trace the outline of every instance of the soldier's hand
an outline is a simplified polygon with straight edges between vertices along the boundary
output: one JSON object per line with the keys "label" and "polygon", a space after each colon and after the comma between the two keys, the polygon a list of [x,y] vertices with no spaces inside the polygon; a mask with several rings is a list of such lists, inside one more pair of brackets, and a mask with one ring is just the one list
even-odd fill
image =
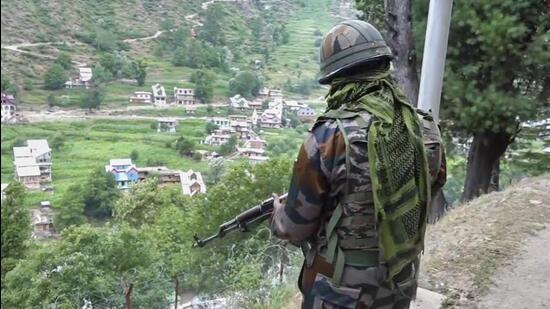
{"label": "soldier's hand", "polygon": [[276,211],[276,209],[280,208],[282,204],[281,203],[279,196],[275,193],[272,193],[273,203],[274,211]]}

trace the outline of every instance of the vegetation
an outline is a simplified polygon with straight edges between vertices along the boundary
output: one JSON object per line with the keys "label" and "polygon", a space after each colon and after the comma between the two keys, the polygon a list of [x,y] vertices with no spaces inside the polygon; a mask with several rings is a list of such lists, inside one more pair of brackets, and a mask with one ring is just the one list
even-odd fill
{"label": "vegetation", "polygon": [[1,267],[2,291],[4,291],[4,283],[5,275],[16,266],[17,262],[24,257],[27,247],[27,242],[30,236],[30,220],[28,211],[23,207],[24,203],[24,190],[23,186],[16,182],[11,182],[5,193],[6,196],[1,205],[2,209],[1,214]]}
{"label": "vegetation", "polygon": [[44,75],[44,82],[45,88],[51,90],[63,89],[68,78],[65,72],[63,67],[59,64],[53,64],[50,68]]}

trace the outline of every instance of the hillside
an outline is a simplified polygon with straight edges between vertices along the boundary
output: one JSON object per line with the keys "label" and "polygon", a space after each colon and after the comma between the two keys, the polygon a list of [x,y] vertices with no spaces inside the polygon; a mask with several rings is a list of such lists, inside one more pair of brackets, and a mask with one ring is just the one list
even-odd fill
{"label": "hillside", "polygon": [[109,25],[116,35],[122,39],[151,35],[161,28],[164,20],[171,20],[176,26],[185,22],[184,16],[196,13],[200,10],[201,0],[177,1],[173,0],[163,1],[161,5],[157,1],[145,0],[123,1],[97,1],[75,0],[64,1],[60,0],[44,1],[8,1],[1,2],[1,29],[2,45],[30,42],[69,41],[76,41],[85,33],[94,31],[104,23]]}
{"label": "hillside", "polygon": [[[19,102],[24,106],[44,106],[49,95],[56,97],[60,107],[77,107],[85,94],[79,89],[44,90],[44,74],[55,62],[57,57],[63,53],[71,57],[74,66],[66,72],[68,77],[75,75],[77,66],[90,66],[97,70],[101,58],[106,54],[118,55],[130,61],[143,60],[147,63],[147,75],[145,85],[141,87],[121,82],[119,75],[105,83],[107,95],[104,104],[110,108],[128,106],[128,95],[135,91],[147,89],[153,84],[161,83],[168,89],[178,86],[195,87],[189,78],[200,66],[174,64],[174,59],[178,46],[185,48],[188,54],[189,43],[177,42],[195,30],[199,39],[217,53],[224,66],[205,66],[216,76],[213,89],[215,102],[225,101],[231,93],[228,82],[240,70],[253,70],[266,85],[283,87],[290,96],[316,98],[324,93],[316,84],[315,79],[318,68],[318,46],[321,35],[342,17],[341,7],[344,0],[278,1],[275,5],[270,2],[242,1],[162,1],[136,0],[130,5],[115,1],[24,1],[2,1],[2,77],[10,80],[15,87]],[[210,8],[219,7],[220,41],[211,40],[207,35]],[[262,63],[260,68],[253,65],[257,60]],[[170,33],[178,29],[182,33]]]}
{"label": "hillside", "polygon": [[[446,306],[452,308],[475,308],[484,296],[493,292],[491,288],[493,283],[499,283],[502,274],[510,272],[510,268],[515,269],[514,265],[521,263],[521,251],[525,243],[542,230],[550,228],[550,174],[534,178],[525,179],[503,191],[485,195],[467,204],[456,207],[438,223],[427,228],[426,251],[422,260],[420,286],[439,292],[447,296]],[[547,295],[543,282],[534,281],[529,284],[521,286],[519,290],[509,291],[505,298],[510,298],[514,295],[525,295],[526,290]],[[521,298],[524,308],[544,308],[536,305],[537,298],[527,297]],[[540,249],[525,253],[531,254],[531,258],[536,255],[547,256],[547,252],[541,253]],[[527,274],[515,274],[519,278],[527,276]],[[531,265],[536,270],[540,265]],[[549,247],[550,243],[545,243],[544,247]],[[550,272],[543,276],[548,278]],[[544,272],[550,271],[547,267]]]}

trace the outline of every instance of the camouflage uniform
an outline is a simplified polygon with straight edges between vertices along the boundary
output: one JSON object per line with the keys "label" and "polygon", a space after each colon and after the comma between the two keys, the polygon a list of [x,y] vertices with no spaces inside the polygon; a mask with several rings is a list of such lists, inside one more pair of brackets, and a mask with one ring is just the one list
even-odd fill
{"label": "camouflage uniform", "polygon": [[[367,152],[367,135],[370,116],[365,110],[358,117],[338,120],[347,134],[342,134],[335,119],[320,118],[309,132],[301,148],[296,162],[287,200],[284,206],[276,208],[272,220],[272,229],[277,236],[297,243],[307,241],[311,244],[312,248],[304,263],[299,285],[304,297],[303,308],[407,308],[416,291],[416,272],[418,261],[406,267],[393,280],[393,287],[388,283],[384,283],[385,269],[379,264],[378,241],[374,211],[374,205],[370,194],[372,190]],[[335,226],[335,231],[344,241],[339,241],[344,250],[346,246],[362,253],[371,251],[372,263],[368,266],[363,262],[356,266],[346,261],[339,284],[334,284],[331,277],[335,270],[332,263],[327,263],[323,253],[327,246],[326,228],[338,202],[343,205],[342,219],[351,223],[346,227]],[[432,181],[432,196],[445,182],[445,162],[438,127],[425,116],[423,121],[425,142]],[[345,202],[346,195],[363,194],[362,202]],[[347,153],[350,162],[346,164],[346,137],[349,147]]]}

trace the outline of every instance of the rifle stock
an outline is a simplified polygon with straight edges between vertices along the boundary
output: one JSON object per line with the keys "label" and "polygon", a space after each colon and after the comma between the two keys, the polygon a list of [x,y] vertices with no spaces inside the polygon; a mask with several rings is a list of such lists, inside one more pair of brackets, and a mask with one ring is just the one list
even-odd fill
{"label": "rifle stock", "polygon": [[[220,225],[217,233],[201,240],[195,233],[194,238],[195,242],[192,247],[203,247],[211,241],[217,238],[222,238],[227,234],[237,230],[244,232],[249,231],[249,228],[255,226],[271,217],[274,206],[274,198],[270,198],[265,200],[260,204],[249,209],[237,215],[235,218]],[[285,194],[279,197],[280,201],[282,202],[286,200],[287,194]]]}

